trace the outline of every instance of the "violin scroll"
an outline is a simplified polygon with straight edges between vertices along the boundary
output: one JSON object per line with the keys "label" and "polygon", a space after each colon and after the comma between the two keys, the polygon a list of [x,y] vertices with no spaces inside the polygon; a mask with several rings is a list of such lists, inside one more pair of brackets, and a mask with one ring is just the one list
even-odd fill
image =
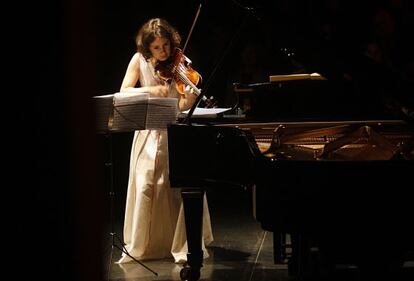
{"label": "violin scroll", "polygon": [[210,98],[205,98],[207,97],[203,96],[203,100],[206,108],[213,108],[217,107],[217,102],[212,95]]}

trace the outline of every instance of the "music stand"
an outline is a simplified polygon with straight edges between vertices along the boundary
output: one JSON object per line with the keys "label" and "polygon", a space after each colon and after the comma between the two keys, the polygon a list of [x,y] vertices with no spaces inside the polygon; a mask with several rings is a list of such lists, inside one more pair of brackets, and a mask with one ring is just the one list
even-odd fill
{"label": "music stand", "polygon": [[116,234],[114,224],[114,207],[115,195],[113,167],[112,134],[119,132],[129,132],[137,130],[152,129],[167,129],[167,124],[176,122],[178,114],[178,102],[176,98],[152,98],[146,93],[117,93],[108,95],[96,96],[93,97],[96,113],[96,125],[97,133],[105,135],[106,144],[108,153],[105,163],[105,167],[109,169],[110,223],[111,247],[111,251],[108,268],[108,276],[112,264],[113,250],[116,248],[127,255],[136,262],[157,276],[157,273],[129,254],[122,239]]}

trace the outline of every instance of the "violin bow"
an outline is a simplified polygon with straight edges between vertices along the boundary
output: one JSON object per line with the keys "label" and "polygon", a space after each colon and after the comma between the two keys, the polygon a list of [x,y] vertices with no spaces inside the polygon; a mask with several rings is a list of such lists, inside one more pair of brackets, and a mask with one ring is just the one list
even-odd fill
{"label": "violin bow", "polygon": [[192,33],[198,18],[198,16],[199,16],[202,4],[200,3],[198,8],[194,19],[190,30],[188,35],[187,36],[185,43],[182,50],[183,53],[183,55],[186,48]]}
{"label": "violin bow", "polygon": [[[196,100],[192,107],[190,109],[186,117],[183,122],[189,125],[191,123],[190,121],[194,111],[196,107],[197,107],[204,95],[203,91],[201,91],[198,95]],[[201,7],[202,6],[201,1],[198,8],[194,19],[189,33],[186,39],[186,41],[183,47],[182,52],[184,54],[186,48],[188,43],[189,39],[190,38],[194,28],[197,20],[200,13]]]}

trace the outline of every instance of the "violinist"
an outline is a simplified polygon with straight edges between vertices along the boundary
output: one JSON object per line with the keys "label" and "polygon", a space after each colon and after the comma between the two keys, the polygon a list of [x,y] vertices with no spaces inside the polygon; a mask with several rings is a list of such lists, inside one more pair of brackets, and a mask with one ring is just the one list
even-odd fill
{"label": "violinist", "polygon": [[[175,263],[185,263],[187,259],[187,248],[183,209],[181,195],[179,189],[171,188],[169,181],[167,135],[167,130],[141,130],[135,131],[131,149],[129,177],[125,210],[123,235],[126,251],[137,260],[173,258]],[[141,26],[136,37],[137,50],[128,65],[121,87],[120,92],[149,93],[153,96],[178,98],[178,105],[180,110],[187,110],[193,105],[197,96],[190,84],[183,88],[177,87],[176,73],[172,73],[169,79],[159,73],[158,65],[175,60],[176,49],[180,46],[181,38],[177,30],[165,20],[160,18],[152,18]],[[203,225],[203,237],[202,244],[204,259],[209,256],[206,246],[213,241],[207,198],[204,196]],[[134,261],[127,254],[123,253],[118,263],[124,263]]]}

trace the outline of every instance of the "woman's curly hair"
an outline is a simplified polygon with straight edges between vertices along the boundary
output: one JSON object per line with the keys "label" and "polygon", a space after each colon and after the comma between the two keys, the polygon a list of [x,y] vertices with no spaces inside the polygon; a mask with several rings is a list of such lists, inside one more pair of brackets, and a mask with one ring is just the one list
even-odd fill
{"label": "woman's curly hair", "polygon": [[149,48],[150,44],[158,37],[166,38],[170,41],[171,45],[171,51],[179,47],[181,42],[181,37],[175,27],[169,24],[166,20],[159,18],[153,18],[146,22],[139,30],[135,40],[136,41],[137,49],[147,60],[152,56],[151,52]]}

